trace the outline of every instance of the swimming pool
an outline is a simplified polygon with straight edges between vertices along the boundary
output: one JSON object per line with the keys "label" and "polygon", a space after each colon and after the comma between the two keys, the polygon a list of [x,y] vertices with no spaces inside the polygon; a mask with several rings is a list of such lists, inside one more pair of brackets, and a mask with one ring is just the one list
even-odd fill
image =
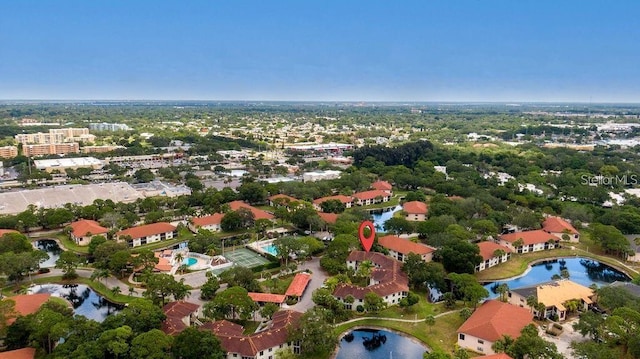
{"label": "swimming pool", "polygon": [[278,254],[276,247],[273,244],[269,244],[260,248],[264,250],[264,251],[274,256],[277,256]]}
{"label": "swimming pool", "polygon": [[184,259],[183,262],[184,265],[191,266],[197,263],[197,259],[196,258],[188,257]]}

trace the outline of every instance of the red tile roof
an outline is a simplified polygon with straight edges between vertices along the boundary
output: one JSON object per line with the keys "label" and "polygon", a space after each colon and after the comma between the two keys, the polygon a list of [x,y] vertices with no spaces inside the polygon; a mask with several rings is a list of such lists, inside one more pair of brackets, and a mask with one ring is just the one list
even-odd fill
{"label": "red tile roof", "polygon": [[389,182],[385,181],[377,181],[373,183],[372,182],[371,188],[376,189],[374,190],[390,191],[394,188],[392,186]]}
{"label": "red tile roof", "polygon": [[[48,293],[37,293],[39,294],[15,295],[17,296],[8,297],[4,300],[13,300],[15,303],[15,310],[18,315],[22,316],[26,316],[35,312],[52,296]],[[7,320],[8,325],[15,321],[15,318],[11,318]]]}
{"label": "red tile roof", "polygon": [[166,317],[162,324],[162,330],[165,334],[172,335],[178,334],[188,327],[187,326],[182,319],[189,316],[197,311],[201,307],[197,304],[184,301],[177,301],[175,302],[170,302],[163,307],[163,312],[165,313]]}
{"label": "red tile roof", "polygon": [[73,236],[78,238],[83,237],[89,236],[106,234],[109,230],[107,228],[103,227],[97,222],[93,220],[82,219],[82,220],[77,221],[70,224],[72,231]]}
{"label": "red tile roof", "polygon": [[412,201],[408,202],[403,203],[403,211],[404,211],[408,214],[425,214],[425,216],[428,212],[428,208],[427,204],[419,201]]}
{"label": "red tile roof", "polygon": [[201,217],[196,217],[192,218],[192,223],[197,227],[199,227],[209,225],[219,225],[224,215],[223,213],[214,213],[214,214]]}
{"label": "red tile roof", "polygon": [[248,295],[254,302],[264,302],[264,303],[268,302],[272,303],[281,304],[285,301],[286,296],[284,295],[279,294],[263,293],[249,292]]}
{"label": "red tile roof", "polygon": [[223,324],[215,325],[215,323],[207,326],[220,341],[224,350],[229,353],[237,353],[241,356],[254,357],[261,351],[276,347],[282,344],[287,343],[290,330],[295,329],[303,313],[287,310],[282,310],[275,313],[268,329],[249,335],[243,335],[241,331],[239,332],[237,327],[233,325]]}
{"label": "red tile roof", "polygon": [[249,210],[253,213],[255,220],[262,219],[268,219],[270,220],[275,218],[273,215],[265,211],[252,206],[244,202],[240,201],[235,201],[227,203],[232,211],[236,211],[241,208],[245,208]]}
{"label": "red tile roof", "polygon": [[333,195],[335,196],[331,196],[319,198],[314,200],[313,203],[319,205],[324,202],[330,200],[338,200],[342,203],[344,203],[344,204],[353,202],[354,198],[350,196],[340,195]]}
{"label": "red tile roof", "polygon": [[411,253],[413,253],[421,255],[431,253],[435,251],[435,249],[426,245],[420,243],[416,243],[406,239],[404,239],[394,235],[388,235],[378,239],[380,245],[388,249],[405,255]]}
{"label": "red tile roof", "polygon": [[173,267],[170,263],[168,258],[163,256],[158,252],[154,252],[154,257],[158,258],[158,262],[154,267],[154,269],[163,272],[170,272]]}
{"label": "red tile roof", "polygon": [[549,217],[545,219],[542,225],[543,229],[544,230],[551,233],[563,233],[566,231],[571,234],[578,234],[579,232],[569,223],[563,219],[559,217]]}
{"label": "red tile roof", "polygon": [[243,328],[241,325],[225,320],[218,320],[214,322],[208,322],[199,327],[201,329],[205,329],[221,335],[234,336],[241,336],[243,333]]}
{"label": "red tile roof", "polygon": [[36,350],[35,348],[22,348],[20,349],[13,350],[2,352],[0,352],[0,359],[33,359],[35,358]]}
{"label": "red tile roof", "polygon": [[462,325],[457,332],[470,335],[482,339],[493,342],[497,341],[504,335],[508,335],[514,339],[518,338],[522,329],[533,321],[533,314],[527,309],[499,301],[495,300],[488,300],[475,310],[475,311]]}
{"label": "red tile roof", "polygon": [[380,190],[371,190],[369,191],[359,192],[354,194],[353,197],[354,197],[360,200],[369,200],[374,199],[378,197],[387,197],[391,196],[387,192]]}
{"label": "red tile roof", "polygon": [[8,229],[0,229],[0,237],[6,234],[13,233],[19,233],[19,232],[14,230]]}
{"label": "red tile roof", "polygon": [[338,218],[338,214],[332,213],[330,213],[318,212],[319,217],[324,221],[327,223],[331,224],[335,224]]}
{"label": "red tile roof", "polygon": [[494,257],[494,252],[497,250],[502,250],[508,253],[513,251],[509,248],[493,242],[488,241],[484,241],[477,244],[480,250],[480,254],[485,261],[490,259]]}
{"label": "red tile roof", "polygon": [[118,236],[122,236],[129,235],[133,239],[146,237],[152,235],[160,234],[175,231],[176,227],[166,222],[159,222],[156,223],[134,227],[124,230],[120,231],[115,234]]}
{"label": "red tile roof", "polygon": [[530,230],[532,231],[527,231],[511,233],[499,236],[499,239],[504,240],[508,242],[513,243],[521,238],[524,242],[524,245],[529,245],[533,244],[546,243],[551,239],[557,242],[558,238],[554,236],[543,230]]}
{"label": "red tile roof", "polygon": [[372,270],[372,277],[380,283],[366,287],[360,287],[349,284],[339,284],[334,291],[333,295],[339,298],[344,298],[350,295],[357,299],[364,299],[365,294],[372,292],[382,297],[395,293],[408,291],[408,280],[406,275],[401,269],[402,262],[386,256],[384,254],[375,252],[353,251],[348,256],[347,261],[352,261],[361,262],[367,260],[371,261],[376,266]]}
{"label": "red tile roof", "polygon": [[301,273],[297,273],[293,279],[287,290],[285,294],[286,296],[290,296],[301,297],[311,279],[311,274],[303,272]]}

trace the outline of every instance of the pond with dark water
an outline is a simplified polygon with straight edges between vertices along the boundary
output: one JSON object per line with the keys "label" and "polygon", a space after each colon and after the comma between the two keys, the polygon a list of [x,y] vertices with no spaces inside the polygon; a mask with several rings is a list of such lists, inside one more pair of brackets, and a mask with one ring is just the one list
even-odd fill
{"label": "pond with dark water", "polygon": [[47,239],[45,240],[38,240],[33,243],[36,249],[41,250],[45,252],[49,255],[49,259],[44,262],[40,264],[40,268],[51,268],[55,267],[55,263],[59,258],[60,254],[62,251],[58,245],[56,241]]}
{"label": "pond with dark water", "polygon": [[392,358],[401,359],[422,359],[427,348],[416,340],[387,330],[365,329],[359,329],[349,332],[340,340],[338,353],[335,359],[387,359]]}
{"label": "pond with dark water", "polygon": [[531,286],[550,281],[554,275],[560,275],[565,268],[568,271],[569,279],[575,282],[588,287],[595,283],[599,287],[609,284],[615,281],[629,281],[630,279],[626,274],[608,265],[592,259],[580,257],[574,257],[570,258],[565,258],[549,260],[533,265],[527,273],[516,278],[493,282],[485,285],[489,291],[492,298],[497,297],[494,288],[503,283],[506,283],[510,289]]}
{"label": "pond with dark water", "polygon": [[61,297],[69,301],[72,305],[76,315],[82,315],[88,318],[101,322],[108,316],[117,313],[125,307],[123,305],[110,302],[98,294],[88,286],[81,284],[64,285],[60,284],[43,284],[41,285],[35,285],[29,288],[29,293],[35,294],[38,293],[49,293],[53,296]]}

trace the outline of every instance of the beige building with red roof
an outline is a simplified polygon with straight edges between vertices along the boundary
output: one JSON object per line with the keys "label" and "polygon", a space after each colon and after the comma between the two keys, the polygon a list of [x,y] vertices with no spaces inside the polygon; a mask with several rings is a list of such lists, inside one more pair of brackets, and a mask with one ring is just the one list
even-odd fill
{"label": "beige building with red roof", "polygon": [[[565,320],[567,314],[566,301],[575,300],[579,303],[579,310],[588,310],[589,306],[593,303],[595,292],[591,289],[567,279],[552,281],[532,286],[517,288],[508,291],[508,299],[509,303],[527,308],[529,310],[533,309],[536,316],[547,318],[557,316],[559,321]],[[527,304],[527,297],[534,297],[540,303],[545,305],[545,313],[538,313],[535,308],[530,308]]]}
{"label": "beige building with red roof", "polygon": [[335,196],[331,196],[319,198],[314,200],[313,203],[314,208],[318,211],[321,211],[321,204],[326,201],[331,200],[337,200],[344,204],[346,209],[347,208],[351,208],[353,206],[354,202],[354,198],[350,196],[340,195],[333,195]]}
{"label": "beige building with red roof", "polygon": [[107,228],[101,226],[97,221],[84,219],[77,221],[70,224],[72,230],[70,234],[71,239],[77,244],[83,246],[88,245],[90,242],[92,237],[98,235],[106,236],[108,232]]}
{"label": "beige building with red roof", "polygon": [[521,307],[495,300],[488,300],[478,307],[473,313],[460,327],[457,332],[458,336],[457,344],[462,348],[484,354],[495,354],[492,348],[493,343],[502,338],[503,335],[507,335],[514,339],[519,337],[523,328],[527,325],[533,322],[533,316],[529,310]]}
{"label": "beige building with red roof", "polygon": [[[332,295],[344,304],[346,309],[355,310],[360,306],[364,306],[364,298],[367,293],[374,293],[383,299],[387,305],[394,305],[398,304],[400,300],[408,295],[408,279],[405,273],[401,269],[402,263],[381,253],[375,252],[352,251],[347,258],[347,267],[357,271],[363,261],[370,261],[374,267],[371,272],[371,276],[367,287],[362,287],[350,284],[342,283],[337,286]],[[353,303],[346,303],[345,299],[351,295],[355,300]]]}
{"label": "beige building with red roof", "polygon": [[380,203],[387,202],[391,199],[391,194],[385,191],[379,190],[371,190],[369,191],[359,192],[352,195],[355,200],[355,204],[360,206],[364,206],[369,205]]}
{"label": "beige building with red roof", "polygon": [[418,201],[408,201],[410,202],[405,202],[402,206],[404,213],[405,211],[405,216],[406,220],[411,221],[424,221],[427,219],[428,211],[428,207],[426,203]]}
{"label": "beige building with red roof", "polygon": [[295,353],[300,354],[300,347],[294,343],[289,341],[289,333],[295,330],[303,313],[289,310],[281,310],[274,314],[272,320],[267,329],[248,335],[243,335],[243,327],[237,324],[224,320],[206,323],[199,328],[206,330],[211,330],[216,337],[220,340],[222,348],[227,352],[227,359],[273,359],[277,350],[290,348]]}
{"label": "beige building with red roof", "polygon": [[575,243],[579,241],[580,233],[567,221],[559,217],[555,217],[551,216],[546,218],[542,224],[542,229],[547,232],[555,236],[561,240],[565,240],[566,237],[568,241]]}
{"label": "beige building with red roof", "polygon": [[385,191],[386,192],[390,195],[392,195],[393,187],[389,182],[380,180],[375,182],[371,183],[371,188],[375,190]]}
{"label": "beige building with red roof", "polygon": [[[526,253],[538,251],[557,248],[559,239],[555,236],[543,230],[532,230],[530,231],[525,231],[506,234],[499,236],[498,239],[499,244],[507,247],[518,253]],[[516,248],[514,244],[520,239],[522,239],[523,245]]]}
{"label": "beige building with red roof", "polygon": [[433,259],[433,253],[435,252],[435,248],[429,246],[421,243],[417,243],[407,239],[404,239],[394,235],[387,235],[378,239],[378,243],[389,251],[389,256],[404,263],[409,253],[412,253],[420,255],[423,261],[428,262]]}
{"label": "beige building with red roof", "polygon": [[132,247],[135,247],[168,239],[174,239],[177,235],[177,231],[176,227],[169,223],[165,222],[156,223],[139,226],[120,231],[116,233],[116,238],[120,241],[126,240],[127,244]]}
{"label": "beige building with red roof", "polygon": [[254,220],[264,219],[273,220],[276,218],[273,215],[265,211],[252,206],[242,201],[233,201],[228,204],[231,211],[236,211],[242,208],[248,209],[254,216]]}
{"label": "beige building with red roof", "polygon": [[213,213],[215,214],[199,217],[193,217],[188,225],[189,228],[192,232],[197,233],[199,229],[203,229],[208,230],[214,232],[220,231],[221,229],[220,225],[223,217],[224,217],[224,213]]}
{"label": "beige building with red roof", "polygon": [[480,250],[480,254],[484,260],[476,266],[476,272],[478,272],[487,269],[504,262],[508,261],[511,257],[512,249],[494,242],[488,241],[476,243]]}
{"label": "beige building with red roof", "polygon": [[335,224],[338,218],[338,214],[332,213],[330,213],[318,212],[319,217],[326,223],[329,224]]}
{"label": "beige building with red roof", "polygon": [[166,317],[162,324],[161,330],[168,335],[177,335],[196,321],[198,317],[202,315],[201,306],[197,304],[185,301],[177,301],[168,303],[163,307],[163,311]]}

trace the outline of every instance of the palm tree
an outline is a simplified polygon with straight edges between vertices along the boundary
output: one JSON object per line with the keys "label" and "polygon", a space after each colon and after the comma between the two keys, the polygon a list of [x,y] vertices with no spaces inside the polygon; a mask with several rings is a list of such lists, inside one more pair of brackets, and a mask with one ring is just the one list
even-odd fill
{"label": "palm tree", "polygon": [[111,290],[112,294],[115,296],[116,296],[121,293],[121,288],[118,286],[114,286]]}
{"label": "palm tree", "polygon": [[518,248],[523,246],[524,244],[524,240],[522,238],[518,238],[517,240],[513,242],[513,245],[516,251],[518,250]]}
{"label": "palm tree", "polygon": [[538,303],[537,298],[534,296],[532,295],[528,297],[527,296],[526,301],[527,305],[529,306],[533,314],[533,311],[537,305]]}
{"label": "palm tree", "polygon": [[133,296],[133,295],[135,292],[135,288],[133,287],[129,287],[129,296]]}
{"label": "palm tree", "polygon": [[425,319],[425,324],[429,326],[430,330],[430,334],[432,331],[432,329],[436,322],[436,320],[434,316],[432,315],[427,315]]}
{"label": "palm tree", "polygon": [[178,264],[182,264],[182,263],[184,259],[184,254],[182,252],[178,252],[175,256],[175,262]]}
{"label": "palm tree", "polygon": [[368,278],[372,275],[371,274],[373,267],[374,267],[372,262],[368,260],[364,260],[366,261],[361,262],[359,267],[357,271],[357,275],[361,277]]}
{"label": "palm tree", "polygon": [[546,307],[544,303],[537,303],[535,308],[538,313],[538,315],[539,319],[544,319],[546,316]]}
{"label": "palm tree", "polygon": [[504,302],[508,301],[507,300],[506,295],[509,290],[509,288],[507,284],[506,283],[502,283],[496,288],[496,292],[500,295],[500,300]]}

